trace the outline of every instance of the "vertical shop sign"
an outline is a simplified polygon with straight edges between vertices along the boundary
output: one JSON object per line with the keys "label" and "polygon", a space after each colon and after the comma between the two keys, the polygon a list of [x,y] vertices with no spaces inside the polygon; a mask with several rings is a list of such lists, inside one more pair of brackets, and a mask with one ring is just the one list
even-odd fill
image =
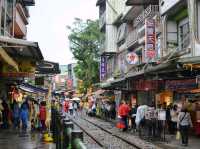
{"label": "vertical shop sign", "polygon": [[68,89],[72,89],[73,85],[73,80],[72,79],[68,79],[67,82],[67,87]]}
{"label": "vertical shop sign", "polygon": [[101,80],[105,79],[107,71],[107,66],[106,57],[105,56],[101,56],[100,70],[100,78]]}
{"label": "vertical shop sign", "polygon": [[166,83],[165,88],[168,90],[183,90],[190,89],[194,89],[198,87],[196,80],[197,79],[188,79],[186,80],[167,80]]}
{"label": "vertical shop sign", "polygon": [[155,49],[156,45],[156,41],[155,26],[155,20],[153,19],[146,19],[145,22],[145,51],[146,49],[145,54],[147,59],[152,60],[154,57],[155,59],[156,53]]}

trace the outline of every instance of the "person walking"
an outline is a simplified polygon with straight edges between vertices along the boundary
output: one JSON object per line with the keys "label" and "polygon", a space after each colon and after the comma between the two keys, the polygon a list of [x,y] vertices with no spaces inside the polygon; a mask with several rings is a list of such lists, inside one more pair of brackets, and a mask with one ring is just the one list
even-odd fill
{"label": "person walking", "polygon": [[149,139],[151,136],[152,138],[156,136],[156,126],[155,128],[156,124],[156,116],[155,118],[156,114],[156,110],[154,104],[155,103],[151,103],[148,107],[146,112],[145,113],[145,118],[148,129],[148,135]]}
{"label": "person walking", "polygon": [[42,102],[40,108],[40,112],[39,117],[40,115],[40,120],[42,127],[42,131],[45,131],[46,129],[46,123],[45,125],[46,117],[46,107],[44,102]]}
{"label": "person walking", "polygon": [[65,99],[64,103],[64,107],[63,108],[65,109],[63,109],[65,113],[68,113],[69,109],[69,103],[68,99]]}
{"label": "person walking", "polygon": [[179,113],[177,109],[179,107],[175,104],[171,110],[170,110],[171,124],[171,133],[174,134],[175,134],[175,133],[177,130],[177,125],[178,117],[178,113]]}
{"label": "person walking", "polygon": [[73,104],[74,114],[74,118],[77,114],[78,106],[78,103],[74,101]]}
{"label": "person walking", "polygon": [[182,109],[178,116],[177,128],[180,130],[182,142],[182,145],[187,146],[188,146],[188,138],[189,128],[192,127],[193,127],[193,125],[191,119],[190,113],[188,112],[186,108],[182,108]]}
{"label": "person walking", "polygon": [[71,100],[69,103],[69,110],[71,117],[73,114],[73,104]]}
{"label": "person walking", "polygon": [[128,104],[123,100],[122,103],[119,108],[119,113],[118,111],[120,118],[121,116],[121,118],[125,125],[125,128],[122,130],[125,131],[128,129],[128,115],[130,111],[130,108]]}
{"label": "person walking", "polygon": [[83,101],[80,101],[79,108],[80,113],[82,116],[82,110],[83,112],[84,105]]}
{"label": "person walking", "polygon": [[22,122],[22,128],[23,132],[26,132],[28,125],[28,116],[29,118],[28,112],[28,108],[26,104],[27,103],[23,103],[21,106],[20,113],[20,118]]}
{"label": "person walking", "polygon": [[136,117],[137,109],[138,106],[137,105],[133,105],[131,111],[130,110],[131,123],[131,127],[133,131],[136,131],[136,125],[135,121]]}
{"label": "person walking", "polygon": [[2,103],[3,108],[2,113],[3,121],[3,125],[2,125],[4,129],[7,129],[9,127],[8,120],[9,113],[9,109],[8,105],[4,99]]}
{"label": "person walking", "polygon": [[19,129],[20,125],[20,108],[17,102],[14,100],[13,107],[13,117],[14,127],[16,130],[17,126]]}
{"label": "person walking", "polygon": [[172,127],[171,114],[172,106],[173,106],[171,102],[167,107],[166,112],[166,120],[168,131],[171,135],[172,133]]}

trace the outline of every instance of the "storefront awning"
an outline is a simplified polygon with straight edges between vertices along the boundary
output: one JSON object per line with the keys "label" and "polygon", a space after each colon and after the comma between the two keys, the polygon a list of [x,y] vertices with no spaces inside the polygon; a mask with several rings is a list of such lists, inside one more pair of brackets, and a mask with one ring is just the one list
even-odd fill
{"label": "storefront awning", "polygon": [[3,47],[6,52],[12,57],[19,58],[26,58],[31,59],[36,61],[40,61],[43,60],[43,56],[39,47],[38,43],[36,42],[32,42],[25,40],[21,39],[11,38],[3,36],[0,36],[0,43],[1,47]]}
{"label": "storefront awning", "polygon": [[24,83],[20,85],[19,88],[20,89],[27,92],[32,93],[45,93],[45,94],[49,92],[47,91],[49,90],[38,87],[25,83]]}
{"label": "storefront awning", "polygon": [[126,5],[150,5],[150,4],[154,5],[158,5],[159,4],[159,0],[126,0]]}
{"label": "storefront awning", "polygon": [[39,74],[59,74],[60,73],[59,64],[57,63],[52,62],[48,61],[42,61],[36,64],[36,73]]}
{"label": "storefront awning", "polygon": [[24,4],[24,5],[29,6],[34,6],[35,4],[35,0],[22,0]]}
{"label": "storefront awning", "polygon": [[15,63],[15,60],[8,55],[5,50],[1,47],[0,48],[0,57],[8,64],[14,68],[18,71],[19,71],[18,65],[16,61]]}

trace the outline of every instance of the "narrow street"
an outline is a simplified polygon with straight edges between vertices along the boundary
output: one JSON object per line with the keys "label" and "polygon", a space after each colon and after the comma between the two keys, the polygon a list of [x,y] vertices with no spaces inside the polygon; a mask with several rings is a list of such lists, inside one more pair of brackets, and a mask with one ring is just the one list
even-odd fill
{"label": "narrow street", "polygon": [[[133,149],[138,148],[153,149],[157,149],[161,148],[166,149],[197,149],[200,145],[200,143],[197,138],[194,137],[190,139],[190,141],[193,145],[194,146],[186,147],[182,147],[180,146],[178,141],[176,141],[175,136],[166,135],[166,140],[164,141],[155,140],[153,141],[147,139],[145,140],[141,139],[138,135],[138,133],[129,131],[125,132],[123,132],[120,130],[116,128],[116,123],[110,121],[110,122],[97,118],[93,117],[89,117],[84,114],[85,115],[75,117],[71,117],[73,122],[77,123],[80,126],[85,129],[85,131],[89,132],[97,139],[104,144],[104,148],[112,148],[123,149],[128,148]],[[131,144],[124,144],[123,140],[118,139],[115,143],[115,139],[111,138],[116,136],[122,138],[129,142]],[[105,132],[107,132],[111,133],[109,135]],[[102,128],[106,130],[107,131],[102,130]]]}
{"label": "narrow street", "polygon": [[56,149],[55,144],[51,143],[46,143],[42,141],[42,135],[38,132],[24,134],[19,132],[19,130],[15,130],[9,129],[11,130],[0,130],[0,148],[3,149]]}
{"label": "narrow street", "polygon": [[200,149],[200,0],[0,0],[0,149]]}

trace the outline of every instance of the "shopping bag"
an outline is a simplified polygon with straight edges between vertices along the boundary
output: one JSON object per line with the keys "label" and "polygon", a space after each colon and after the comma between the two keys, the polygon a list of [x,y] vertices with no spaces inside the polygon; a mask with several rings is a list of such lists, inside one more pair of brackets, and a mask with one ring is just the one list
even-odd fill
{"label": "shopping bag", "polygon": [[116,127],[120,129],[124,129],[125,127],[125,126],[124,122],[120,119],[117,124]]}
{"label": "shopping bag", "polygon": [[181,135],[179,130],[178,132],[177,130],[176,136],[176,140],[180,140]]}

